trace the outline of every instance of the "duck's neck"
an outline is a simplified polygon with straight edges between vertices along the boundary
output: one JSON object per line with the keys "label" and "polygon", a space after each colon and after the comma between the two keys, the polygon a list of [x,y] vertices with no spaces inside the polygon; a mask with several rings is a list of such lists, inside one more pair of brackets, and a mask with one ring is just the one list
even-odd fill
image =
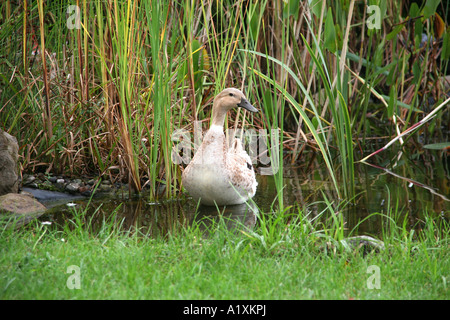
{"label": "duck's neck", "polygon": [[211,125],[214,125],[223,127],[224,125],[225,118],[227,111],[228,110],[226,110],[220,106],[219,102],[215,101],[214,101],[212,113],[212,121]]}

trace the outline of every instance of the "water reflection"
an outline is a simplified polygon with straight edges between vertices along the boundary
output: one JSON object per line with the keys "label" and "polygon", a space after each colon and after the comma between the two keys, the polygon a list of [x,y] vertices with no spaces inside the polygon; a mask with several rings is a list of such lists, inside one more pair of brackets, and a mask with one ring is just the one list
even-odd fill
{"label": "water reflection", "polygon": [[[438,166],[418,165],[411,161],[404,161],[396,164],[394,168],[388,170],[362,164],[355,166],[355,177],[356,195],[352,202],[343,203],[338,197],[325,168],[317,164],[315,168],[307,170],[295,167],[285,168],[284,177],[283,201],[286,206],[293,206],[297,210],[301,210],[311,219],[317,218],[327,207],[325,199],[331,204],[335,213],[342,212],[346,230],[351,231],[356,226],[359,234],[379,235],[384,219],[375,213],[391,216],[394,212],[402,215],[394,218],[401,223],[406,219],[410,227],[416,227],[418,221],[423,220],[425,213],[432,216],[441,216],[448,220],[450,209],[449,193],[450,185],[448,174]],[[124,229],[137,228],[152,236],[163,236],[176,233],[184,227],[189,226],[195,221],[201,221],[202,228],[206,229],[222,220],[229,229],[254,228],[259,214],[271,214],[277,210],[277,190],[272,176],[257,176],[258,190],[252,202],[242,205],[217,208],[199,206],[189,198],[181,200],[163,200],[151,203],[145,195],[139,198],[123,199],[93,199],[88,209],[88,215],[92,217],[92,226],[99,226],[114,212],[117,223],[121,222]],[[57,210],[40,218],[64,225],[64,221],[74,215],[67,206],[59,206]],[[78,211],[82,211],[87,206],[87,201],[76,201]],[[325,219],[330,218],[330,210],[320,216]]]}
{"label": "water reflection", "polygon": [[198,214],[193,217],[192,221],[196,220],[197,222],[201,222],[200,226],[204,230],[206,230],[213,225],[223,221],[227,229],[231,231],[237,231],[245,229],[252,229],[256,224],[257,218],[259,211],[258,207],[252,202],[248,202],[243,204],[223,207],[200,206],[198,209]]}
{"label": "water reflection", "polygon": [[49,222],[62,226],[75,215],[86,210],[85,220],[90,222],[84,224],[91,226],[92,231],[99,230],[105,222],[114,219],[114,224],[119,224],[123,230],[138,230],[142,233],[154,237],[177,233],[184,227],[193,225],[194,222],[198,222],[199,228],[205,231],[219,222],[223,222],[229,231],[236,231],[253,228],[257,222],[258,208],[254,203],[250,202],[240,205],[217,207],[197,206],[192,200],[177,201],[179,200],[170,201],[150,202],[144,197],[126,199],[93,199],[89,204],[85,201],[76,201],[76,207],[70,207],[66,205],[54,207],[42,217],[41,221]]}

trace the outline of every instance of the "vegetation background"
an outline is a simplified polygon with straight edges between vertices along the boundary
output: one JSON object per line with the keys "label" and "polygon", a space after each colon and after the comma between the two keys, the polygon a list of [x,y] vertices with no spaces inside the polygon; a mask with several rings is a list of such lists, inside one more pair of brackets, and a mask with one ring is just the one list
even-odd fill
{"label": "vegetation background", "polygon": [[[181,190],[181,167],[172,162],[173,132],[178,129],[194,132],[194,121],[202,121],[203,129],[207,129],[213,96],[225,87],[233,86],[244,90],[250,101],[263,112],[251,116],[239,110],[229,115],[227,123],[228,128],[276,129],[283,148],[269,156],[306,168],[317,158],[325,165],[337,190],[350,198],[354,192],[354,164],[435,111],[437,116],[400,142],[410,156],[425,157],[420,150],[424,147],[448,149],[449,114],[444,101],[449,94],[448,61],[450,54],[450,34],[448,26],[449,2],[437,0],[411,1],[361,0],[255,1],[204,0],[164,1],[86,0],[66,1],[34,0],[5,0],[0,6],[0,127],[19,138],[21,171],[72,175],[109,176],[112,180],[126,182],[137,192],[147,185],[155,197],[160,185],[165,186],[164,196],[172,197]],[[283,169],[275,178],[281,190]],[[376,6],[377,12],[368,11],[369,6]]]}

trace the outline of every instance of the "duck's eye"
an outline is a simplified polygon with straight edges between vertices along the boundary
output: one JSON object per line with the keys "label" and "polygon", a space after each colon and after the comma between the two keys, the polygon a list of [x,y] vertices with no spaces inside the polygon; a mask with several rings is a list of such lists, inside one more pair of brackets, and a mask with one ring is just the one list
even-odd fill
{"label": "duck's eye", "polygon": [[234,95],[233,93],[229,93],[229,94],[232,98]]}

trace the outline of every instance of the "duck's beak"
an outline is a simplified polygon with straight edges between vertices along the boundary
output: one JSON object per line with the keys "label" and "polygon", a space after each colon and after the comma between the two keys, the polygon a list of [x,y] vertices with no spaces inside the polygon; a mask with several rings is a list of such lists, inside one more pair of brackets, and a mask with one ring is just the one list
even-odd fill
{"label": "duck's beak", "polygon": [[247,110],[251,112],[258,112],[258,110],[248,102],[249,101],[244,98],[241,98],[241,102],[237,104],[239,108],[240,107],[245,108]]}

